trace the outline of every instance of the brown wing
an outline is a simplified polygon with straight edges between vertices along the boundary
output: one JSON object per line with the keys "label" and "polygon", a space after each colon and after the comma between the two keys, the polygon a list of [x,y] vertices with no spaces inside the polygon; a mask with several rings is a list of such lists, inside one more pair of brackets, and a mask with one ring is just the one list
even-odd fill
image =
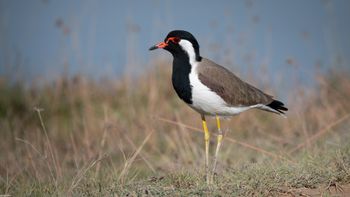
{"label": "brown wing", "polygon": [[199,80],[205,85],[222,97],[225,102],[232,106],[248,106],[258,104],[263,104],[267,105],[273,101],[272,96],[268,95],[264,93],[260,90],[245,82],[240,79],[231,72],[225,68],[207,59],[203,58],[197,67],[199,76]]}

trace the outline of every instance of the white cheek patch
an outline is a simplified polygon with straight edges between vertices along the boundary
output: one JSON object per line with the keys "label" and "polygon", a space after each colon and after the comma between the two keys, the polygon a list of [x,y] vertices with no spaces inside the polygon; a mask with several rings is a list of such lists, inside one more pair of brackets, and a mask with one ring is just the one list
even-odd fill
{"label": "white cheek patch", "polygon": [[187,40],[185,40],[181,39],[179,43],[179,44],[182,48],[188,55],[189,56],[190,64],[193,65],[196,61],[197,63],[196,56],[193,45],[192,44],[192,43]]}

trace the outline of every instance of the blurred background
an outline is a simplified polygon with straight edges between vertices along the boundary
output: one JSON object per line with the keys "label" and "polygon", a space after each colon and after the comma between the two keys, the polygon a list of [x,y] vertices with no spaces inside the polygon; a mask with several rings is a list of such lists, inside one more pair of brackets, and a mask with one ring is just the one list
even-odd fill
{"label": "blurred background", "polygon": [[[171,55],[161,50],[149,52],[149,47],[163,40],[170,30],[181,29],[191,32],[199,42],[202,55],[228,68],[245,80],[286,103],[290,110],[286,120],[263,112],[251,111],[223,122],[223,126],[231,140],[225,141],[219,167],[221,171],[233,166],[282,159],[295,161],[301,151],[310,151],[316,155],[331,147],[340,147],[349,140],[350,86],[349,62],[350,52],[350,0],[301,0],[287,1],[273,0],[207,1],[161,0],[139,1],[52,0],[10,1],[2,0],[0,6],[0,134],[3,139],[0,143],[0,193],[24,194],[34,181],[37,185],[54,184],[55,191],[76,192],[83,182],[96,177],[123,185],[153,175],[166,174],[184,167],[191,169],[204,164],[203,136],[200,132],[200,117],[177,98],[171,84]],[[210,129],[215,134],[215,122],[210,120]]]}
{"label": "blurred background", "polygon": [[158,58],[170,59],[170,56],[160,52],[151,53],[146,50],[153,44],[163,40],[169,31],[176,29],[183,29],[192,32],[200,42],[202,54],[232,69],[237,69],[242,75],[246,75],[254,69],[272,73],[273,79],[286,85],[289,75],[281,76],[282,72],[289,72],[292,67],[297,67],[297,77],[304,83],[311,83],[315,69],[327,68],[331,66],[344,67],[348,64],[350,55],[350,28],[348,24],[350,4],[347,0],[330,1],[326,0],[302,1],[282,1],[270,0],[262,2],[252,0],[240,1],[228,1],[201,3],[201,1],[148,1],[144,2],[132,1],[63,1],[35,0],[26,2],[10,1],[1,1],[0,20],[0,75],[11,80],[30,82],[37,80],[53,81],[64,73],[70,76],[81,74],[94,79],[100,79],[107,76],[117,78],[126,73],[131,74],[141,74],[152,65],[151,60]]}

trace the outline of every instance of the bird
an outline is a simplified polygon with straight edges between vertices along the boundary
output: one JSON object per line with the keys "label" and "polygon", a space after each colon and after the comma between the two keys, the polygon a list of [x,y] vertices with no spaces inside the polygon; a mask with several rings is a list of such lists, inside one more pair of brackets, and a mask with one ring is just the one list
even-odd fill
{"label": "bird", "polygon": [[[216,170],[218,156],[223,140],[223,133],[221,127],[220,118],[225,117],[233,116],[254,108],[277,114],[285,117],[285,113],[288,109],[282,102],[265,93],[257,88],[242,80],[226,68],[200,55],[199,44],[196,38],[190,32],[183,30],[174,30],[169,32],[164,41],[150,47],[148,50],[163,49],[171,53],[173,57],[172,68],[172,84],[175,91],[179,98],[185,102],[190,107],[200,114],[204,133],[205,153],[205,160],[206,184],[213,182],[213,176]],[[217,130],[217,143],[214,158],[212,173],[210,173],[209,166],[209,143],[210,135],[206,121],[206,116],[213,116],[216,118]]]}

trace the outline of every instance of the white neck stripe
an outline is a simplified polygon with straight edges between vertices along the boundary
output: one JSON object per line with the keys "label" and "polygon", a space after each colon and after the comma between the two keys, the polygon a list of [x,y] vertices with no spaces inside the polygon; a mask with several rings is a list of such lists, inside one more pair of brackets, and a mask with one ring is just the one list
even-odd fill
{"label": "white neck stripe", "polygon": [[179,43],[179,44],[186,53],[188,54],[190,63],[192,65],[197,62],[196,58],[196,54],[194,50],[194,48],[192,44],[192,43],[187,40],[181,39]]}

